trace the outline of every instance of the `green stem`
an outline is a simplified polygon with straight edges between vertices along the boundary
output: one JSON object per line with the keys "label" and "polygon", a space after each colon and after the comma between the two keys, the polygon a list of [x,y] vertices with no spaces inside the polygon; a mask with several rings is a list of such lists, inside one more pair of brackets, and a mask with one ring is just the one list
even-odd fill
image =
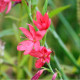
{"label": "green stem", "polygon": [[41,42],[42,46],[46,45],[45,44],[47,33],[47,31],[43,38]]}
{"label": "green stem", "polygon": [[[32,63],[33,57],[31,55],[29,58],[29,62],[28,67],[30,73],[32,70],[32,65],[33,61]],[[31,14],[31,0],[29,0],[29,11],[28,15],[29,15],[30,22],[33,22]],[[28,78],[30,79],[30,75]]]}
{"label": "green stem", "polygon": [[40,67],[50,72],[53,72],[51,70],[45,67]]}
{"label": "green stem", "polygon": [[[31,56],[29,56],[28,68],[28,71],[31,72],[32,72],[32,63],[33,57]],[[30,79],[30,76],[28,76],[28,79]]]}
{"label": "green stem", "polygon": [[[20,20],[18,22],[18,28],[21,27],[21,23],[22,19],[21,21],[22,11],[22,5],[21,3],[20,10]],[[21,53],[22,52],[18,51],[18,65],[20,63],[21,57]],[[19,41],[17,42],[20,42],[20,38]],[[20,32],[19,31],[19,33],[20,33]]]}
{"label": "green stem", "polygon": [[[19,73],[20,75],[20,70],[19,66],[21,59],[21,53],[22,52],[18,51],[18,58],[17,71],[17,79],[20,79]],[[21,22],[22,10],[22,3],[21,5],[20,8],[21,6],[20,11],[20,20],[18,22],[19,26],[18,24],[18,28],[21,27]],[[21,40],[17,41],[20,42],[20,41]],[[20,33],[20,32],[19,31],[19,33]]]}
{"label": "green stem", "polygon": [[29,2],[29,15],[28,13],[30,21],[33,22],[33,20],[31,14],[31,0]]}
{"label": "green stem", "polygon": [[47,62],[47,64],[49,67],[52,73],[54,74],[53,70],[49,62],[49,64],[48,64]]}

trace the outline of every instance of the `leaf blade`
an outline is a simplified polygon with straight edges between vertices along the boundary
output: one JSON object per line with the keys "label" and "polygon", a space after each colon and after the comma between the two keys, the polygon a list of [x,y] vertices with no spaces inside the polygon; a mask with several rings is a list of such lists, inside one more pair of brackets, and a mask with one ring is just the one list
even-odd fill
{"label": "leaf blade", "polygon": [[61,7],[51,11],[51,12],[48,13],[49,17],[51,18],[58,14],[59,13],[65,10],[70,7],[70,5],[66,5],[68,6]]}

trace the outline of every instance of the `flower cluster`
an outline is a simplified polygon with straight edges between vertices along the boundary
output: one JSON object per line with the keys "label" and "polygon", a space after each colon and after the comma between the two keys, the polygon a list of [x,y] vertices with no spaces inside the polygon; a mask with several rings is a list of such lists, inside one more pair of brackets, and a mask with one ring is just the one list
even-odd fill
{"label": "flower cluster", "polygon": [[50,49],[46,49],[46,47],[42,46],[40,46],[40,39],[41,41],[44,36],[51,23],[51,20],[49,18],[47,13],[46,12],[44,16],[43,17],[39,11],[37,11],[36,18],[37,16],[37,21],[32,20],[34,21],[33,22],[35,25],[39,30],[37,31],[36,32],[32,25],[28,24],[27,25],[29,26],[29,30],[26,29],[22,27],[19,28],[25,35],[27,38],[27,40],[23,41],[18,44],[17,49],[19,51],[24,51],[24,55],[27,55],[28,54],[34,57],[38,58],[38,59],[35,64],[36,68],[41,68],[45,63],[45,62],[49,63],[50,61],[50,56],[51,50]]}
{"label": "flower cluster", "polygon": [[6,15],[11,9],[12,3],[12,1],[22,1],[20,0],[0,0],[0,13],[4,12],[7,7]]}

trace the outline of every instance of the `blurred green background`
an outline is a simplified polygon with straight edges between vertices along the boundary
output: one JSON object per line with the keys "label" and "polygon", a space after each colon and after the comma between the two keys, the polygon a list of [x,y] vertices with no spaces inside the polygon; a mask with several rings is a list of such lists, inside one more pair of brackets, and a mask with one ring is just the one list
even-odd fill
{"label": "blurred green background", "polygon": [[[53,32],[55,31],[56,33],[52,33],[49,29],[48,31],[46,40],[49,48],[54,51],[57,58],[59,62],[60,66],[59,66],[66,75],[67,76],[69,80],[73,79],[77,80],[80,79],[80,0],[48,0],[48,7],[47,11],[48,13],[61,7],[65,6],[70,5],[70,7],[62,11],[58,14],[52,17],[51,17],[53,25],[54,25],[53,30]],[[4,56],[0,57],[0,59],[3,59],[3,61],[4,62],[0,63],[1,72],[0,73],[0,78],[3,80],[11,79],[9,80],[15,79],[13,80],[20,79],[29,79],[39,70],[35,68],[35,58],[31,58],[29,55],[25,56],[22,55],[18,63],[18,55],[24,52],[18,52],[16,47],[20,41],[24,40],[25,39],[21,39],[20,36],[24,36],[20,30],[19,31],[19,27],[23,27],[27,28],[29,27],[25,24],[27,23],[31,23],[32,25],[34,24],[30,22],[29,17],[25,8],[22,4],[18,4],[13,7],[12,7],[11,11],[7,14],[4,13],[0,14],[0,39],[4,42],[5,42]],[[33,19],[35,19],[36,15],[36,11],[37,7],[40,11],[42,11],[45,1],[46,0],[31,0],[31,11]],[[55,58],[54,58],[52,59],[51,60],[51,65],[54,71],[58,70],[61,76],[63,75],[59,68],[58,68],[57,64],[55,60]],[[47,80],[47,79],[51,80],[52,76],[52,74],[47,73],[49,72],[44,72],[42,76],[41,75],[41,79]],[[76,61],[76,64],[74,63],[75,61],[72,62],[70,58],[66,53],[68,53],[73,56]],[[20,69],[18,68],[20,65],[24,67],[25,68]],[[79,67],[79,69],[78,70],[75,66],[77,63]],[[18,74],[18,78],[16,78],[16,74]],[[14,66],[18,64],[19,65],[18,67]],[[58,76],[58,78],[56,80],[60,78]],[[45,66],[47,67],[46,63]],[[30,0],[26,0],[28,1]],[[58,35],[58,39],[57,37]]]}

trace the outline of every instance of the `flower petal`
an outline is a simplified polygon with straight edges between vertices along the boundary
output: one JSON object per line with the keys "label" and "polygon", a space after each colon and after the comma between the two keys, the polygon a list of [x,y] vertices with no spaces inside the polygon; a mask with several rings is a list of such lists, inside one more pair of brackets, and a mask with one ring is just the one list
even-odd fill
{"label": "flower petal", "polygon": [[49,17],[47,13],[46,12],[44,16],[43,17],[43,18],[47,24],[48,20],[49,22]]}
{"label": "flower petal", "polygon": [[43,31],[37,31],[36,34],[36,40],[41,40],[45,34],[46,32],[46,30],[41,30]]}
{"label": "flower petal", "polygon": [[44,23],[42,24],[43,30],[47,29],[46,23]]}
{"label": "flower petal", "polygon": [[35,64],[36,69],[37,68],[41,68],[44,64],[42,60],[43,59],[38,59]]}
{"label": "flower petal", "polygon": [[42,53],[38,52],[40,51],[35,51],[34,48],[30,53],[30,55],[34,57],[39,58],[43,56]]}
{"label": "flower petal", "polygon": [[18,46],[17,45],[17,50],[22,51],[27,50],[23,53],[26,54],[27,54],[32,50],[33,46],[33,42],[28,40],[20,42]]}
{"label": "flower petal", "polygon": [[40,22],[40,20],[43,16],[42,15],[39,11],[37,11],[36,16],[38,22]]}
{"label": "flower petal", "polygon": [[33,76],[31,80],[38,80],[38,79],[41,75],[43,73],[44,69],[43,69],[41,70],[40,70]]}
{"label": "flower petal", "polygon": [[34,45],[34,48],[37,52],[40,48],[40,43],[41,42],[37,41],[36,42]]}
{"label": "flower petal", "polygon": [[11,9],[11,4],[12,6],[11,0],[8,4],[8,8],[6,12],[6,15]]}
{"label": "flower petal", "polygon": [[30,32],[26,29],[22,27],[18,28],[25,34],[25,36],[31,40],[33,40],[33,38]]}
{"label": "flower petal", "polygon": [[10,2],[10,0],[4,0],[4,2]]}
{"label": "flower petal", "polygon": [[30,32],[33,36],[33,38],[35,38],[36,32],[32,25],[28,24],[30,31]]}
{"label": "flower petal", "polygon": [[6,6],[0,6],[0,13],[4,12],[4,11],[6,8]]}
{"label": "flower petal", "polygon": [[33,22],[38,29],[41,30],[42,28],[42,26],[37,22],[33,20]]}
{"label": "flower petal", "polygon": [[52,80],[56,80],[55,79],[57,75],[57,73],[54,73],[53,78],[52,76]]}
{"label": "flower petal", "polygon": [[49,19],[47,26],[49,27],[51,23],[51,19]]}
{"label": "flower petal", "polygon": [[45,58],[45,62],[49,63],[50,61],[50,56],[49,56]]}

